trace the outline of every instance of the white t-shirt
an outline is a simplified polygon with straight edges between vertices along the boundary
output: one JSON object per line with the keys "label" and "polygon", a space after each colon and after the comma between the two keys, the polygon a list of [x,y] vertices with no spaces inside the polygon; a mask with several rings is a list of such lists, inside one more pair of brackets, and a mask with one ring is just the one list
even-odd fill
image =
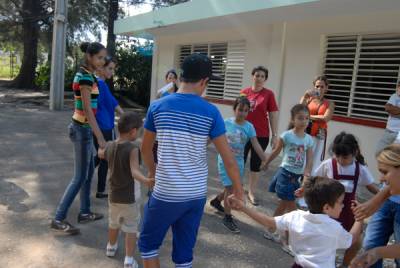
{"label": "white t-shirt", "polygon": [[[332,159],[330,158],[321,163],[319,167],[316,170],[314,176],[320,176],[325,177],[333,179],[333,172]],[[360,171],[357,186],[365,186],[374,183],[374,178],[371,173],[365,165],[360,165]],[[355,171],[356,167],[355,160],[351,165],[345,166],[341,166],[337,161],[338,173],[340,175],[349,175],[351,176],[355,175]],[[349,193],[353,192],[354,186],[354,182],[347,180],[343,180],[339,182],[341,182],[345,187],[346,192]]]}
{"label": "white t-shirt", "polygon": [[[399,132],[400,130],[400,118],[397,118],[389,115],[387,122],[386,128],[389,130],[396,132]],[[387,104],[390,104],[394,106],[400,107],[400,96],[395,93],[396,94],[391,95],[390,99],[388,100]]]}
{"label": "white t-shirt", "polygon": [[325,214],[312,214],[308,212],[300,210],[296,210],[281,216],[275,217],[276,226],[279,231],[289,231],[289,243],[295,255],[295,262],[299,265],[309,268],[335,268],[335,258],[337,249],[346,249],[350,247],[352,243],[352,235],[343,228],[340,223]]}

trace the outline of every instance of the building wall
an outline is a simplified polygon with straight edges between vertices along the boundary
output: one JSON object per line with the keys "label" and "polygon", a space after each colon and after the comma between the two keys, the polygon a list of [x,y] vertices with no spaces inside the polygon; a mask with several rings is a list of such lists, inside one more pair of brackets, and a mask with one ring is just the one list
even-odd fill
{"label": "building wall", "polygon": [[[164,85],[164,75],[169,68],[178,68],[176,61],[178,53],[178,45],[208,42],[213,42],[245,39],[247,48],[243,83],[243,87],[251,85],[251,70],[254,66],[263,65],[268,67],[270,74],[266,86],[274,91],[280,108],[279,123],[279,132],[285,131],[288,123],[291,106],[298,102],[303,93],[312,86],[312,79],[321,72],[321,59],[323,55],[322,42],[324,35],[337,34],[372,33],[382,33],[399,32],[400,17],[397,12],[387,12],[352,16],[320,18],[314,20],[289,22],[266,25],[261,22],[250,25],[234,24],[232,28],[218,29],[206,29],[200,32],[183,33],[178,35],[157,37],[157,49],[153,62],[152,96],[155,96],[156,90]],[[363,153],[373,173],[377,178],[378,174],[374,157],[375,144],[383,132],[383,129],[331,121],[329,124],[328,145],[337,133],[344,130],[352,133],[359,138]],[[224,117],[232,116],[232,110],[230,106],[217,104]]]}

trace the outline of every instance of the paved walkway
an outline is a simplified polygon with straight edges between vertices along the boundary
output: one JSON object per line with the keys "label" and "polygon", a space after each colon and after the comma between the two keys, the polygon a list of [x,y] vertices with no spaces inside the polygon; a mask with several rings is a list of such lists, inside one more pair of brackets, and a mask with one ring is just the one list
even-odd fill
{"label": "paved walkway", "polygon": [[[49,221],[61,196],[73,173],[72,147],[67,135],[67,127],[71,114],[70,108],[60,112],[50,112],[44,104],[47,96],[40,93],[31,94],[23,91],[11,92],[0,89],[0,160],[0,267],[122,267],[123,255],[122,249],[113,260],[104,255],[104,248],[107,241],[107,221],[103,220],[80,226],[82,235],[68,237],[55,235],[48,230]],[[270,267],[277,268],[289,267],[293,259],[281,250],[278,245],[262,238],[262,229],[248,218],[236,213],[241,231],[240,235],[234,235],[227,231],[221,222],[221,215],[216,214],[207,204],[204,214],[195,251],[194,267]],[[271,213],[277,201],[274,197],[266,192],[268,172],[261,181],[258,194],[261,199],[261,205],[258,209]],[[215,153],[212,147],[209,151],[210,174],[209,185],[209,198],[222,189],[216,175]],[[171,238],[169,234],[161,250],[161,259],[162,267],[173,267],[170,257],[171,245]],[[93,198],[92,206],[94,211],[106,213],[106,201]],[[79,202],[75,201],[70,211],[68,219],[75,225]],[[124,248],[120,239],[120,249]]]}

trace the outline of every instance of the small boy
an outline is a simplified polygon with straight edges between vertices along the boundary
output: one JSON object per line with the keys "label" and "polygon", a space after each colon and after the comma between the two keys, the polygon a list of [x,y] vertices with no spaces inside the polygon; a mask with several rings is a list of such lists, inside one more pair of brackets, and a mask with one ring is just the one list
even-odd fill
{"label": "small boy", "polygon": [[108,161],[109,169],[109,227],[108,236],[109,238],[106,250],[106,254],[109,258],[115,256],[118,245],[117,241],[119,230],[120,229],[126,233],[125,246],[126,254],[124,264],[124,268],[132,268],[139,267],[133,256],[135,250],[140,214],[139,207],[137,204],[138,198],[134,180],[136,180],[150,187],[154,186],[154,178],[146,178],[141,172],[139,166],[139,146],[131,142],[136,140],[139,130],[142,125],[142,120],[138,114],[131,112],[123,113],[118,122],[118,128],[120,135],[118,139],[111,142],[107,142],[105,149],[98,149],[99,157]]}
{"label": "small boy", "polygon": [[355,222],[349,233],[334,219],[339,218],[343,205],[344,196],[345,190],[343,185],[337,181],[322,177],[310,177],[304,184],[304,190],[305,200],[309,208],[309,212],[298,210],[276,217],[271,217],[258,212],[248,207],[240,200],[232,196],[229,199],[233,208],[240,210],[265,227],[289,232],[289,244],[295,256],[295,263],[291,268],[310,268],[335,268],[335,258],[337,249],[346,249],[356,242],[361,234],[362,228],[362,222]]}

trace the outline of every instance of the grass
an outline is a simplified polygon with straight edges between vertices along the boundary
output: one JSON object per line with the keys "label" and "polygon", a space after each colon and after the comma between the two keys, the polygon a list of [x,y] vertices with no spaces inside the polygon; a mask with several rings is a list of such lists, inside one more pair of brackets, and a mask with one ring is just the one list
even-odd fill
{"label": "grass", "polygon": [[0,56],[0,78],[12,79],[13,78],[18,74],[20,66],[16,64],[16,58],[13,58],[14,64],[13,72],[11,74],[10,57],[8,56]]}

